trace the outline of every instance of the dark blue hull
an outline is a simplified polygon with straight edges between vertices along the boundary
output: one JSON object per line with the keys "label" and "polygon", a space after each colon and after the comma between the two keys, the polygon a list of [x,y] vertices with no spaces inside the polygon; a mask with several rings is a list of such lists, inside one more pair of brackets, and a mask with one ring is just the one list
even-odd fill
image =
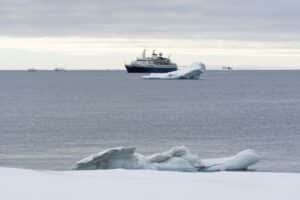
{"label": "dark blue hull", "polygon": [[143,67],[139,66],[125,65],[126,68],[128,73],[165,73],[173,71],[176,71],[177,69],[177,67],[171,67],[173,68],[169,67],[168,68],[158,67]]}

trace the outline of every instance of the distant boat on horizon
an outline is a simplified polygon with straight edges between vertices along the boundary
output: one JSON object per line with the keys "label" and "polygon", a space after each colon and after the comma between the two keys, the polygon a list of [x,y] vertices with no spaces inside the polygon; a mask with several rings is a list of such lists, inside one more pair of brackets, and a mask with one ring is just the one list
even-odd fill
{"label": "distant boat on horizon", "polygon": [[228,71],[232,70],[232,67],[228,66],[223,66],[222,69],[224,71]]}
{"label": "distant boat on horizon", "polygon": [[30,68],[26,70],[29,72],[36,72],[38,70],[34,68]]}
{"label": "distant boat on horizon", "polygon": [[67,71],[63,68],[54,68],[54,70],[52,71],[58,72],[62,72]]}
{"label": "distant boat on horizon", "polygon": [[146,49],[142,52],[142,57],[138,58],[134,61],[133,61],[129,64],[125,64],[125,67],[128,73],[165,73],[178,70],[177,69],[177,67],[176,63],[171,62],[170,58],[163,57],[163,53],[156,54],[155,50],[153,50],[152,55],[151,57],[146,57]]}

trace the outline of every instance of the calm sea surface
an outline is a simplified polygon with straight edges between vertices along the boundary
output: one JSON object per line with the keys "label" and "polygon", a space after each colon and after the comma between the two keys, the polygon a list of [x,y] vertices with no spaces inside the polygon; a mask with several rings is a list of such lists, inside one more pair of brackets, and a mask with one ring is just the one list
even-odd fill
{"label": "calm sea surface", "polygon": [[204,158],[211,157],[227,156],[248,148],[254,149],[263,157],[262,161],[255,167],[259,171],[271,171],[300,172],[300,71],[208,71],[198,80],[140,80],[140,74],[128,74],[124,71],[86,71],[50,72],[17,72],[1,71],[0,76],[0,166],[6,166],[39,169],[52,169],[61,170],[70,169],[74,162],[90,154],[95,153],[109,147],[120,146],[136,146],[139,152],[146,154],[162,151],[177,145],[185,145],[193,152]]}

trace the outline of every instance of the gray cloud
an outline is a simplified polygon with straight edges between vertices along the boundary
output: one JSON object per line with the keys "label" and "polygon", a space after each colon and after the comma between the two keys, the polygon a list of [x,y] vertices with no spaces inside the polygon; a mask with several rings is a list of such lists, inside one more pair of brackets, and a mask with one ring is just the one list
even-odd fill
{"label": "gray cloud", "polygon": [[300,7],[300,1],[296,0],[211,0],[166,0],[162,1],[156,0],[149,1],[127,0],[91,0],[87,1],[81,0],[0,0],[0,35],[5,36],[98,36],[134,37],[138,36],[171,37],[193,37],[223,39],[271,40],[298,40],[300,31],[300,14],[298,11]]}

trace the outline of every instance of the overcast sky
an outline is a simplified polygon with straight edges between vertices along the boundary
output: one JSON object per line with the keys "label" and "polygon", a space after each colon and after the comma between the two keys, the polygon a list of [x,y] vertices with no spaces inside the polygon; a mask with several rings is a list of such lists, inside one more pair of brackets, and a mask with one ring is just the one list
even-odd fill
{"label": "overcast sky", "polygon": [[172,54],[173,60],[183,65],[193,62],[202,61],[209,65],[233,65],[238,67],[254,65],[265,67],[285,67],[294,68],[300,65],[300,1],[296,0],[176,0],[154,0],[150,1],[134,0],[35,0],[0,0],[0,67],[12,69],[28,67],[36,67],[45,68],[61,66],[68,68],[120,68],[123,64],[135,58],[145,48],[162,50]]}

